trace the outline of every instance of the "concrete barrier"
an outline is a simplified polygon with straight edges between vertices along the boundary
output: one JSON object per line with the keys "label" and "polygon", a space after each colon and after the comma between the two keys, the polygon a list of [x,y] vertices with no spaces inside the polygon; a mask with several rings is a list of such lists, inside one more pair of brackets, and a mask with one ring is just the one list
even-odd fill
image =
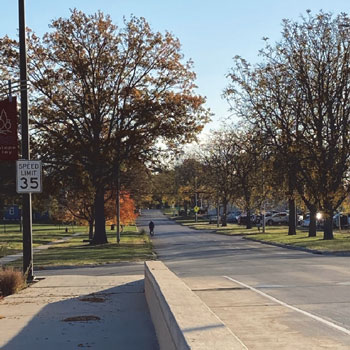
{"label": "concrete barrier", "polygon": [[145,294],[161,350],[186,350],[190,349],[197,350],[236,350],[247,349],[240,341],[210,309],[203,303],[199,297],[192,292],[188,286],[173,273],[160,261],[150,261],[145,263]]}

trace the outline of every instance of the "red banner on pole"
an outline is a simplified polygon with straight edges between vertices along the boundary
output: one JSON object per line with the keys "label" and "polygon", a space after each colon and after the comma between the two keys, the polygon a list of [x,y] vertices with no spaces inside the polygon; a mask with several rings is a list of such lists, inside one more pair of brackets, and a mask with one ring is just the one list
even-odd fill
{"label": "red banner on pole", "polygon": [[0,101],[0,160],[18,160],[18,146],[17,123],[17,113],[16,98],[12,96],[12,102],[8,99]]}

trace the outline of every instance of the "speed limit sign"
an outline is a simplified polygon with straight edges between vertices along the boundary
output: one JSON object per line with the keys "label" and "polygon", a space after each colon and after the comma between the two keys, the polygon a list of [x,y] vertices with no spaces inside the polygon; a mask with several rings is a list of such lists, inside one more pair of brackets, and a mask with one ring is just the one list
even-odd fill
{"label": "speed limit sign", "polygon": [[16,165],[17,170],[16,187],[17,193],[38,193],[42,192],[42,168],[41,161],[29,160],[17,160]]}

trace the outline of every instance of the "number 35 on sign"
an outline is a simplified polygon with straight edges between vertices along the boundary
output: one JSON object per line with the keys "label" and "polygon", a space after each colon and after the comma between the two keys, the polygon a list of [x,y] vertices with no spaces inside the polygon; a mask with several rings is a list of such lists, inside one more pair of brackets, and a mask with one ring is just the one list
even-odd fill
{"label": "number 35 on sign", "polygon": [[41,161],[29,160],[18,160],[16,163],[17,176],[16,181],[16,187],[17,193],[38,193],[42,192],[42,166]]}

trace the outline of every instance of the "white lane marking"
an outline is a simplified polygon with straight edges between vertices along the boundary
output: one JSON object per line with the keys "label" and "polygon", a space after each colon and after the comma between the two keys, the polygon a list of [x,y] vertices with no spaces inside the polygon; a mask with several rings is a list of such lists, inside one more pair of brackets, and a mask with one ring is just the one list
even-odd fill
{"label": "white lane marking", "polygon": [[339,282],[335,284],[343,286],[349,286],[350,284],[350,282]]}
{"label": "white lane marking", "polygon": [[288,304],[273,297],[261,291],[242,282],[236,280],[227,276],[222,276],[225,278],[232,281],[233,282],[245,287],[273,301],[283,306],[291,309],[304,315],[314,319],[324,324],[340,331],[348,335],[350,335],[350,330],[346,328],[340,326],[332,322],[326,320],[320,317]]}

